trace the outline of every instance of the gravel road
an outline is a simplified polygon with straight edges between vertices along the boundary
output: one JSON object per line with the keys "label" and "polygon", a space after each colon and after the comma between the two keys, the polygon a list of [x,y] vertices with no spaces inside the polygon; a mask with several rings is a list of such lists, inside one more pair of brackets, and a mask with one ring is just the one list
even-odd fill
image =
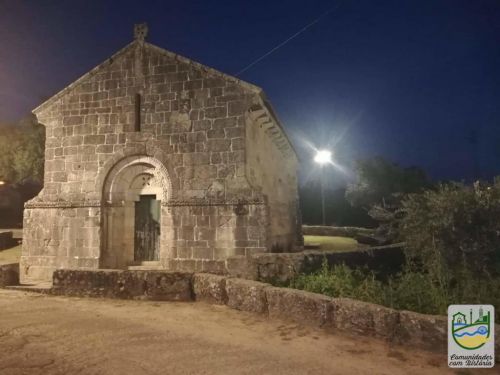
{"label": "gravel road", "polygon": [[388,346],[382,342],[369,338],[362,339],[339,335],[329,335],[320,331],[232,310],[224,306],[214,306],[201,303],[174,303],[88,299],[47,296],[17,291],[0,290],[0,371],[1,375],[18,374],[121,374],[274,374],[371,374],[441,374],[450,373],[445,365],[445,357]]}

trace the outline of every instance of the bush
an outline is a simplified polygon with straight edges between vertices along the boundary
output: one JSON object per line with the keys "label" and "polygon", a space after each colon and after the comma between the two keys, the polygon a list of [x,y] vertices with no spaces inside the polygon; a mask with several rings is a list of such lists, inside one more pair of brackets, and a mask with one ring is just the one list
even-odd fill
{"label": "bush", "polygon": [[385,302],[383,296],[380,291],[384,288],[380,281],[376,280],[374,272],[360,269],[352,269],[344,265],[337,265],[330,269],[325,258],[320,270],[312,274],[302,274],[291,280],[290,287],[309,291],[335,297],[349,297],[381,304]]}
{"label": "bush", "polygon": [[[346,297],[383,305],[400,310],[408,310],[428,314],[446,314],[448,305],[453,304],[491,304],[500,307],[500,278],[475,278],[472,273],[459,275],[454,284],[444,286],[435,282],[425,272],[418,272],[408,267],[402,272],[384,281],[379,280],[374,272],[367,269],[352,269],[344,265],[335,265],[330,269],[325,259],[320,270],[310,274],[301,274],[291,281],[288,286],[294,288],[335,297]],[[500,319],[500,311],[496,311],[497,319]]]}
{"label": "bush", "polygon": [[[373,271],[357,269],[353,270],[343,265],[330,268],[324,263],[322,269],[315,273],[307,275],[301,275],[291,282],[290,286],[336,297],[349,297],[397,308],[432,314],[446,314],[448,304],[491,304],[500,307],[500,178],[490,185],[477,182],[472,186],[456,183],[442,185],[419,194],[411,194],[402,200],[402,217],[394,217],[394,225],[398,230],[400,239],[406,243],[406,262],[403,272],[384,281],[379,281]],[[496,317],[500,320],[500,308]]]}
{"label": "bush", "polygon": [[499,275],[500,241],[500,181],[498,178],[493,185],[489,185],[477,183],[472,187],[457,183],[439,186],[435,191],[427,191],[421,194],[411,195],[403,201],[403,208],[404,214],[399,226],[401,239],[406,242],[408,260],[420,265],[436,280],[447,278],[465,271],[473,272],[478,276],[485,274],[492,275]]}

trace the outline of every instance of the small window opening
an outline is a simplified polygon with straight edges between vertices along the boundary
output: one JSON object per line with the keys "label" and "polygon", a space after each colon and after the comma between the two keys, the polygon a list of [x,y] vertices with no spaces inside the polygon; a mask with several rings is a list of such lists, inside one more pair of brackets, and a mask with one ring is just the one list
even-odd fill
{"label": "small window opening", "polygon": [[138,132],[141,131],[141,95],[138,93],[136,93],[135,96],[135,116],[134,127],[134,131]]}

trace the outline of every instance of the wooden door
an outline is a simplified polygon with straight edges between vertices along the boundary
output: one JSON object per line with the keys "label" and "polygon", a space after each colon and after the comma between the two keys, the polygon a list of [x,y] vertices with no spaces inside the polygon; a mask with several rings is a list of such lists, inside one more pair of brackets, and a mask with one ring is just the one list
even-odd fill
{"label": "wooden door", "polygon": [[156,199],[156,195],[141,195],[139,201],[135,203],[135,228],[134,251],[134,261],[155,261],[159,259],[160,216],[160,201]]}

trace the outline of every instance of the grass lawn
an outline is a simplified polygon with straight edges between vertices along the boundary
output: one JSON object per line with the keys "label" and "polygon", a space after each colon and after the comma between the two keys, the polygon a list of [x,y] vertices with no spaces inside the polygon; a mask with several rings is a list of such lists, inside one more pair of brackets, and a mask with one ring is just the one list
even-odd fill
{"label": "grass lawn", "polygon": [[345,251],[349,251],[366,247],[360,244],[354,239],[346,237],[332,236],[322,236],[304,235],[304,240],[305,244],[320,244],[320,250],[328,250]]}
{"label": "grass lawn", "polygon": [[21,245],[18,245],[14,247],[6,250],[0,250],[0,265],[3,264],[15,263],[19,262],[19,261],[21,254]]}

